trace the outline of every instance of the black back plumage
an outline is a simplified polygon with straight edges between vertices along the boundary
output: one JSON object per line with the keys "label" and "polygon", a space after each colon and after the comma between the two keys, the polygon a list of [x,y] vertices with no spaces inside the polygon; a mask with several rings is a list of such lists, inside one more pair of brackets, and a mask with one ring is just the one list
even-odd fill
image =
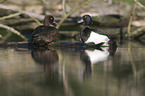
{"label": "black back plumage", "polygon": [[[93,23],[93,21],[91,17],[92,16],[86,15],[84,15],[81,20],[78,21],[78,23],[84,22],[85,23],[85,27],[81,30],[80,34],[80,38],[83,43],[85,43],[88,39],[90,36],[91,32],[94,32],[98,34],[103,35],[108,37],[108,39],[110,39],[108,43],[110,45],[108,46],[113,46],[117,47],[116,41],[115,41],[113,37],[112,39],[112,35],[111,37],[107,32],[102,31],[104,30],[98,29],[93,29],[90,27]],[[96,38],[98,38],[97,36]]]}
{"label": "black back plumage", "polygon": [[80,33],[80,38],[83,43],[85,43],[85,40],[86,42],[89,37],[92,30],[88,27],[85,27],[85,29],[84,27]]}
{"label": "black back plumage", "polygon": [[109,34],[100,29],[92,29],[88,26],[87,26],[83,28],[80,33],[80,37],[82,42],[85,43],[83,42],[87,41],[88,37],[89,38],[92,31],[101,35],[105,35],[106,36],[111,40],[112,38]]}

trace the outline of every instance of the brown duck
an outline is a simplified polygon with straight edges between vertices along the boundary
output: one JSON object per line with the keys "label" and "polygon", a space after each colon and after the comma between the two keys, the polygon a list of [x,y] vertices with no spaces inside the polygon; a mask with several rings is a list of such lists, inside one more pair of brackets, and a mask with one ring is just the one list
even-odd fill
{"label": "brown duck", "polygon": [[57,23],[55,22],[54,21],[54,17],[50,15],[46,15],[44,19],[43,25],[41,26],[36,27],[33,32],[32,35],[32,36],[31,40],[34,45],[38,47],[39,46],[43,46],[48,44],[49,43],[56,41],[58,36],[58,30],[54,27],[53,23]]}

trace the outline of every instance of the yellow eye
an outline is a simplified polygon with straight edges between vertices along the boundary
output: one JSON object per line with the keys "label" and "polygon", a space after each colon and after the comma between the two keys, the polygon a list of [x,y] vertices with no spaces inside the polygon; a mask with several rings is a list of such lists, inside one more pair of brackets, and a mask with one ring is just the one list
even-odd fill
{"label": "yellow eye", "polygon": [[53,19],[52,17],[51,19]]}
{"label": "yellow eye", "polygon": [[86,16],[85,17],[86,19]]}

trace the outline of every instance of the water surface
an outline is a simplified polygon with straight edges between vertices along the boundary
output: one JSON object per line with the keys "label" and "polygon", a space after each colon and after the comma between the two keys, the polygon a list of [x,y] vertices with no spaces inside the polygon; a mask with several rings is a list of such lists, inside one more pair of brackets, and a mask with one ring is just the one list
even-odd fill
{"label": "water surface", "polygon": [[30,50],[23,48],[0,48],[0,95],[3,96],[144,96],[144,90],[145,70],[144,72],[145,66],[145,46],[137,42],[126,41],[123,45],[119,45],[119,46],[116,50],[112,52],[108,51],[108,48],[103,48],[103,50],[92,49],[88,50],[64,49],[60,49],[40,50],[36,49],[34,50]]}

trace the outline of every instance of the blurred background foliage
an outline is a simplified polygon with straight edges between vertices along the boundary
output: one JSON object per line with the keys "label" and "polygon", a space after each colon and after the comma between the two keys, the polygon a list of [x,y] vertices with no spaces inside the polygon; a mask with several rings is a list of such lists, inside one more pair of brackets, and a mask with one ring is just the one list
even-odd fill
{"label": "blurred background foliage", "polygon": [[[78,36],[74,38],[78,38],[79,32],[80,29],[81,31],[82,26],[79,26],[76,22],[82,15],[87,14],[91,15],[93,17],[94,23],[95,28],[96,26],[105,28],[106,27],[111,28],[113,27],[118,28],[123,27],[124,29],[124,34],[127,34],[127,29],[129,21],[131,15],[133,15],[133,20],[130,24],[134,27],[133,30],[139,27],[145,26],[144,19],[145,21],[145,13],[144,8],[140,7],[142,6],[137,5],[134,12],[132,12],[133,8],[135,4],[135,0],[91,0],[86,5],[72,13],[69,17],[65,19],[65,20],[59,28],[61,36],[67,37],[67,36],[71,37]],[[36,21],[37,20],[41,22],[42,23],[43,22],[43,18],[44,16],[49,14],[54,16],[57,22],[59,22],[65,17],[64,13],[68,13],[72,11],[73,9],[78,7],[82,4],[89,0],[54,0],[56,1],[48,0],[31,0],[33,1],[27,0],[0,0],[0,23],[15,29],[15,30],[19,32],[23,35],[29,40],[31,38],[31,34],[35,28],[39,25]],[[13,33],[8,33],[12,31],[11,30],[7,31],[9,30],[2,28],[0,30],[0,37],[1,41],[24,41],[22,40],[26,38],[20,37],[19,37]],[[3,19],[3,17],[8,16],[14,14],[18,14],[18,15],[8,18]],[[141,4],[145,5],[145,1],[143,0],[138,0]],[[118,34],[117,31],[111,31],[110,34]],[[71,31],[77,31],[76,34],[72,33]],[[68,32],[63,32],[66,31],[70,31],[68,35]],[[12,34],[14,35],[9,35]]]}

